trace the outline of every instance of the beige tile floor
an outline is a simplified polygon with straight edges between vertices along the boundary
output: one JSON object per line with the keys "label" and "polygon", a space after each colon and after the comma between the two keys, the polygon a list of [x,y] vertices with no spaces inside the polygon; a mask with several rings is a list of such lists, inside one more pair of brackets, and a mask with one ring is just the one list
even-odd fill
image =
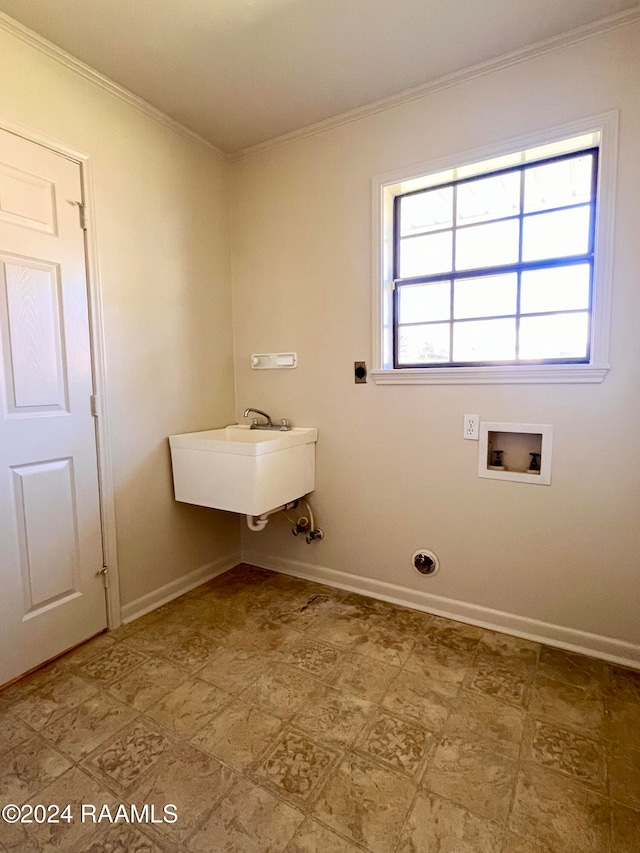
{"label": "beige tile floor", "polygon": [[[0,849],[7,851],[187,851],[191,853],[611,853],[640,853],[640,673],[448,620],[246,566],[241,566],[114,633],[102,635],[0,692],[0,803],[72,805],[72,823],[19,825],[0,824]],[[165,803],[177,806],[177,823],[81,823],[79,803],[110,806],[154,804],[157,820]]]}

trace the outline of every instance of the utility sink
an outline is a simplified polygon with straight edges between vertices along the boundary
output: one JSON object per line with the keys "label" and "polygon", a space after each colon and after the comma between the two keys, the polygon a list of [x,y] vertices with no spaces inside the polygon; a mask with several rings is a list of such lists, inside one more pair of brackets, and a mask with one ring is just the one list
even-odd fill
{"label": "utility sink", "polygon": [[224,428],[170,436],[175,498],[179,501],[254,516],[258,516],[299,498],[314,490],[315,483],[315,446],[319,431],[314,428],[293,428],[287,431],[253,429],[244,425],[232,425]]}

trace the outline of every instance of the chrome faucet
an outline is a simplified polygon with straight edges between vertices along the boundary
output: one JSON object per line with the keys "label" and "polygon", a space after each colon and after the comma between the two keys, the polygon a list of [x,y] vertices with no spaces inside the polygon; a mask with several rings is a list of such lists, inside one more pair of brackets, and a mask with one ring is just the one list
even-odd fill
{"label": "chrome faucet", "polygon": [[247,408],[244,413],[244,417],[247,418],[250,412],[261,415],[267,420],[267,424],[259,424],[257,418],[254,418],[252,423],[251,428],[273,428],[273,424],[270,415],[260,410],[253,408]]}
{"label": "chrome faucet", "polygon": [[244,413],[244,417],[247,418],[251,412],[266,418],[267,423],[260,423],[257,418],[253,418],[249,429],[259,429],[285,431],[291,430],[290,422],[286,419],[282,419],[279,425],[274,425],[272,422],[271,416],[265,412],[254,408],[247,408]]}

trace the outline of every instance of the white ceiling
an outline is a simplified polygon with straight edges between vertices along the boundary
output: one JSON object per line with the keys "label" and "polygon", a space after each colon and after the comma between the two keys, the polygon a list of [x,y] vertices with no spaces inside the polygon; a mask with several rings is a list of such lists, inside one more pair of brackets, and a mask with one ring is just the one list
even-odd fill
{"label": "white ceiling", "polygon": [[462,69],[640,5],[640,0],[337,0],[0,0],[0,10],[139,96],[228,153],[233,152],[423,84]]}

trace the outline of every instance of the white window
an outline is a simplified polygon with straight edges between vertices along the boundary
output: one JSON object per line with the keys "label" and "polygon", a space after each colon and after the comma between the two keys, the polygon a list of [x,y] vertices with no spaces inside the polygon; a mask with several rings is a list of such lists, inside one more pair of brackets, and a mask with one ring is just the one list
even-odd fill
{"label": "white window", "polygon": [[613,192],[615,165],[617,114],[611,114],[566,128],[560,128],[529,141],[510,144],[495,157],[481,151],[445,165],[441,163],[374,180],[374,226],[376,230],[374,340],[374,381],[383,383],[600,382],[607,373]]}

